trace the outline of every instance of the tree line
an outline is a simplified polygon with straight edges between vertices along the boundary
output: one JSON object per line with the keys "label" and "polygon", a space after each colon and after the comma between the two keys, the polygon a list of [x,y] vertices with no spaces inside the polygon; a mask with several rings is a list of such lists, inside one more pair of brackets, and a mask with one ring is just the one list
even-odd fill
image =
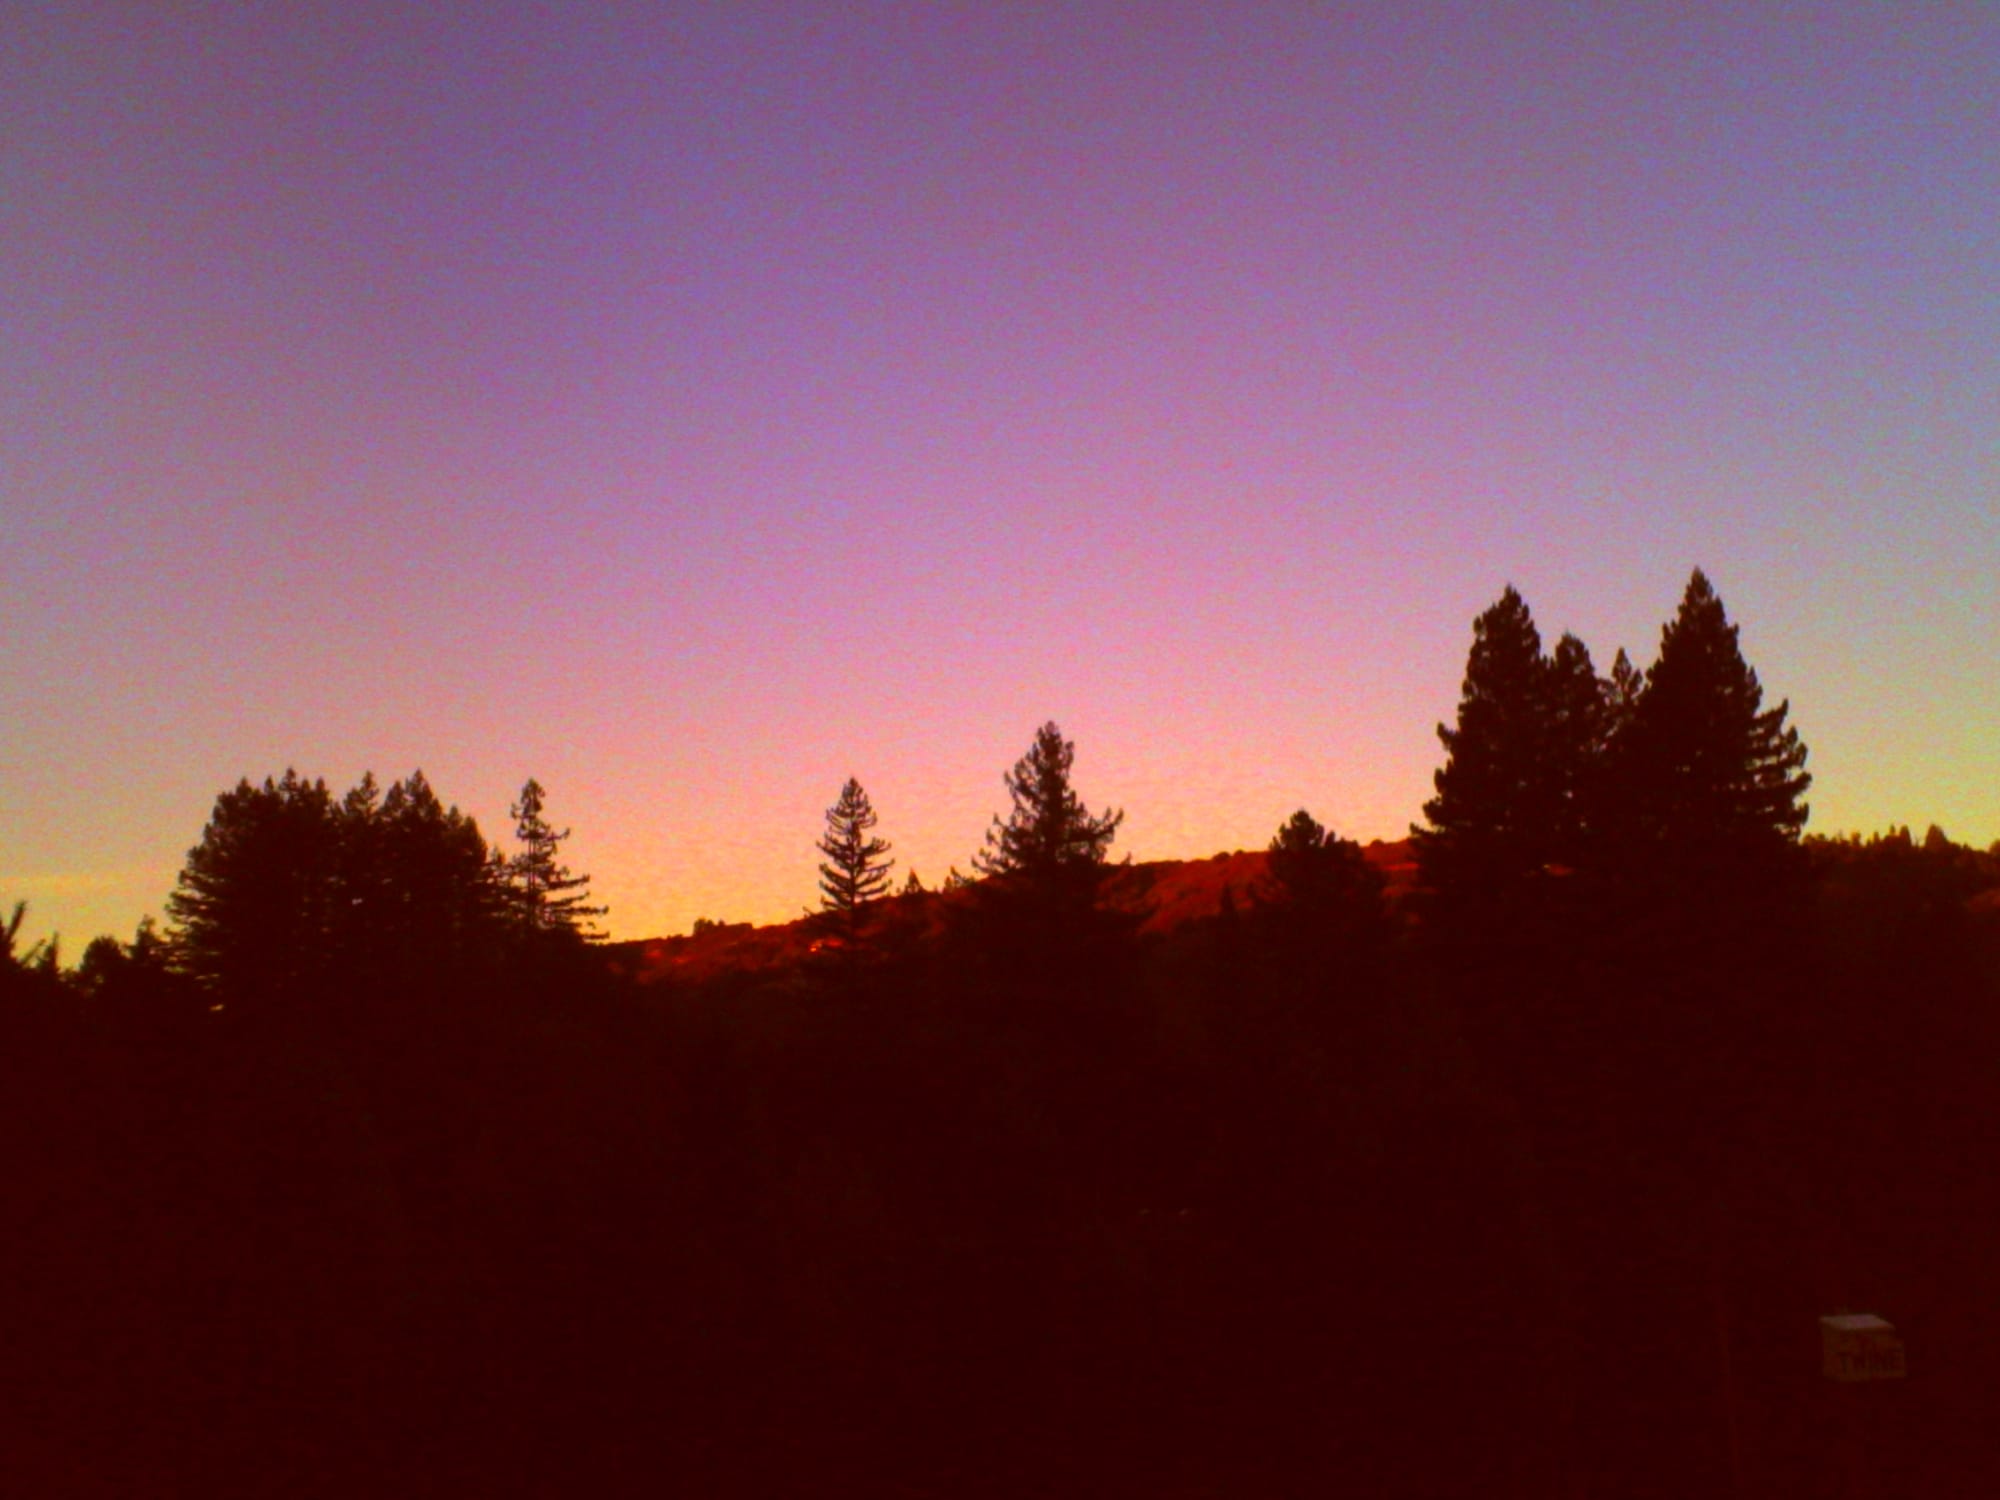
{"label": "tree line", "polygon": [[[1652,898],[1710,893],[1771,895],[1797,880],[1809,777],[1805,744],[1788,724],[1789,702],[1765,708],[1758,676],[1741,655],[1737,630],[1704,573],[1695,571],[1650,668],[1642,675],[1621,648],[1607,674],[1598,674],[1587,645],[1572,633],[1546,651],[1526,602],[1511,586],[1476,621],[1456,725],[1438,727],[1447,756],[1413,837],[1422,878],[1428,941],[1436,948],[1471,951],[1481,942],[1504,939],[1543,886],[1558,881]],[[980,876],[1046,891],[1102,868],[1123,813],[1092,817],[1070,787],[1074,748],[1051,722],[1007,779],[1013,812],[995,824],[973,867]],[[863,908],[888,894],[889,844],[867,835],[877,819],[864,789],[851,778],[828,813],[821,871],[826,929],[850,946],[861,941]],[[1357,844],[1329,834],[1302,808],[1271,840],[1273,882],[1287,900],[1309,899],[1345,881],[1364,904],[1369,899]]]}
{"label": "tree line", "polygon": [[1784,703],[1768,706],[1715,590],[1697,573],[1643,673],[1621,652],[1602,675],[1574,636],[1548,649],[1514,589],[1474,621],[1462,694],[1415,840],[1419,888],[1396,912],[1361,847],[1299,809],[1272,834],[1258,881],[1212,917],[1142,936],[1137,914],[1104,899],[1124,814],[1083,800],[1071,741],[1046,723],[1003,779],[1008,802],[950,898],[910,891],[858,779],[842,785],[819,838],[818,951],[802,964],[642,981],[591,933],[601,916],[534,781],[513,804],[514,847],[498,851],[419,775],[339,793],[292,773],[222,793],[169,901],[167,928],[91,943],[74,971],[0,922],[0,1138],[22,1213],[0,1248],[0,1339],[29,1377],[30,1430],[9,1448],[25,1493],[707,1493],[1459,1495],[1814,1493],[1842,1480],[1810,1340],[1815,1317],[1844,1304],[1897,1317],[1921,1373],[1877,1428],[1883,1478],[1949,1494],[2000,1461],[1977,1412],[1995,1391],[1979,1351],[2000,1325],[1988,1274],[2000,1196],[1980,1164],[2000,1137],[2000,933],[1978,903],[2000,880],[2000,856],[1901,831],[1871,841],[1804,838],[1805,753]]}
{"label": "tree line", "polygon": [[[1782,702],[1768,710],[1719,597],[1698,569],[1644,676],[1621,649],[1605,676],[1573,633],[1545,652],[1527,604],[1511,586],[1476,620],[1456,726],[1438,728],[1447,755],[1422,824],[1412,826],[1433,933],[1507,928],[1525,891],[1552,878],[1758,888],[1794,869],[1806,808],[1806,752]],[[565,838],[544,819],[544,789],[531,779],[510,811],[520,849],[510,857],[487,847],[473,819],[441,802],[420,771],[381,790],[371,773],[342,797],[292,771],[223,793],[168,902],[169,934],[147,931],[126,957],[168,963],[205,987],[247,995],[286,994],[371,973],[419,971],[534,938],[596,939],[588,877],[571,873],[558,857]],[[976,876],[1018,897],[1090,899],[1124,813],[1091,814],[1071,786],[1075,747],[1049,722],[1005,779],[1011,806],[972,861]],[[830,946],[856,953],[866,945],[868,907],[890,895],[891,844],[873,833],[878,816],[860,780],[850,777],[826,813],[816,924]],[[1271,840],[1275,889],[1295,901],[1338,883],[1337,866],[1362,883],[1357,845],[1327,833],[1302,808]],[[90,969],[110,962],[113,950],[99,943]],[[903,893],[922,890],[912,871]]]}

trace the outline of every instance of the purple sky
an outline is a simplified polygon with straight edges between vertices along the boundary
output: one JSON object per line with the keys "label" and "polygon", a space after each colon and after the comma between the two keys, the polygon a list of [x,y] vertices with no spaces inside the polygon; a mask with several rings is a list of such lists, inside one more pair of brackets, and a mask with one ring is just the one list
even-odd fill
{"label": "purple sky", "polygon": [[1514,581],[1544,628],[1649,662],[1691,567],[1706,567],[1742,628],[1745,651],[1813,749],[1815,831],[1937,823],[1968,843],[2000,836],[2000,6],[1969,3],[1720,6],[1422,5],[157,6],[64,2],[12,12],[0,44],[0,887],[72,946],[158,908],[219,790],[292,764],[337,784],[417,768],[498,836],[512,792],[535,774],[624,937],[682,930],[695,918],[780,920],[812,902],[820,817],[849,773],[867,785],[901,861],[931,881],[968,862],[1037,723],[1053,716],[1075,739],[1084,798],[1129,810],[1118,851],[1149,859],[1261,845],[1297,805],[1351,836],[1400,836],[1428,793],[1476,614]]}

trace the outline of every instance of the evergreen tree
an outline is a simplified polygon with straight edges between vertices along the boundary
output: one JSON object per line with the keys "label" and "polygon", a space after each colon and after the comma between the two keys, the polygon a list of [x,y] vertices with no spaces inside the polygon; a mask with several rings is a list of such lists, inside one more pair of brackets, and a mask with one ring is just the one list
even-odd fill
{"label": "evergreen tree", "polygon": [[906,895],[924,894],[925,889],[916,871],[913,869],[908,872],[908,877],[901,890],[901,894]]}
{"label": "evergreen tree", "polygon": [[246,779],[219,796],[200,842],[191,850],[167,905],[176,968],[230,1000],[264,1001],[301,995],[320,988],[332,961],[339,836],[334,804],[323,781],[306,781],[289,768],[281,779],[254,786]]}
{"label": "evergreen tree", "polygon": [[1609,673],[1599,684],[1602,719],[1600,743],[1590,803],[1592,877],[1607,875],[1630,863],[1630,852],[1637,841],[1634,785],[1639,776],[1634,764],[1633,733],[1646,678],[1622,648],[1617,653]]}
{"label": "evergreen tree", "polygon": [[569,829],[556,830],[543,816],[545,792],[536,780],[530,778],[509,813],[515,819],[520,851],[505,863],[505,873],[515,915],[522,926],[532,933],[567,935],[593,941],[601,939],[592,920],[605,914],[606,908],[591,904],[588,874],[573,874],[560,860],[560,846],[572,835]]}
{"label": "evergreen tree", "polygon": [[127,961],[127,948],[116,937],[105,933],[93,939],[86,947],[74,975],[75,985],[83,993],[95,999],[115,985]]}
{"label": "evergreen tree", "polygon": [[332,940],[351,984],[368,993],[392,978],[393,959],[384,933],[394,905],[382,849],[381,788],[370,770],[336,804],[335,896],[331,903]]}
{"label": "evergreen tree", "polygon": [[[364,847],[374,866],[362,872],[376,901],[373,941],[395,970],[416,981],[434,983],[480,959],[496,933],[499,898],[492,881],[488,850],[474,820],[455,807],[445,807],[420,770],[390,787],[366,828],[352,826],[350,831],[368,835]],[[357,791],[372,790],[372,776]],[[344,808],[357,800],[352,792]]]}
{"label": "evergreen tree", "polygon": [[1547,779],[1546,794],[1549,819],[1547,855],[1552,862],[1572,868],[1586,862],[1598,820],[1606,738],[1611,714],[1605,682],[1597,676],[1587,645],[1572,633],[1565,633],[1545,664],[1545,712],[1542,773]]}
{"label": "evergreen tree", "polygon": [[1094,817],[1078,798],[1069,781],[1075,751],[1054,722],[1043,724],[1030,748],[1004,779],[1013,807],[1005,822],[995,816],[984,847],[973,859],[976,871],[990,877],[1013,877],[1026,886],[1044,886],[1062,882],[1068,876],[1100,870],[1124,815],[1119,809]]}
{"label": "evergreen tree", "polygon": [[1268,871],[1280,898],[1275,908],[1264,908],[1263,916],[1275,919],[1281,928],[1310,937],[1317,946],[1336,948],[1381,937],[1385,881],[1357,842],[1337,836],[1317,822],[1306,809],[1299,809],[1283,824],[1268,846]]}
{"label": "evergreen tree", "polygon": [[289,772],[256,788],[246,781],[220,797],[201,844],[192,851],[167,908],[173,925],[169,943],[177,970],[233,998],[339,992],[356,1001],[411,984],[435,988],[485,952],[496,935],[499,905],[489,853],[473,819],[442,804],[420,770],[382,793],[371,772],[336,802],[324,785]]}
{"label": "evergreen tree", "polygon": [[141,919],[130,944],[106,934],[91,941],[69,982],[96,1007],[98,1020],[116,1027],[136,1026],[142,1028],[208,1016],[207,1001],[192,989],[183,975],[174,972],[171,947],[150,916]]}
{"label": "evergreen tree", "polygon": [[1311,875],[1329,836],[1328,831],[1302,807],[1283,824],[1268,846],[1267,865],[1272,879],[1280,893],[1296,901],[1308,888]]}
{"label": "evergreen tree", "polygon": [[1546,754],[1548,738],[1547,673],[1539,635],[1525,600],[1510,584],[1499,600],[1476,619],[1456,727],[1437,726],[1448,759],[1434,776],[1436,795],[1424,805],[1427,824],[1411,827],[1423,884],[1447,903],[1541,871],[1551,853],[1552,806]]}
{"label": "evergreen tree", "polygon": [[0,1020],[6,1020],[5,1009],[17,1004],[56,1000],[64,994],[64,983],[60,968],[60,944],[58,936],[42,939],[22,950],[19,944],[19,936],[28,908],[26,901],[16,901],[10,915],[0,919]]}
{"label": "evergreen tree", "polygon": [[120,981],[128,969],[140,969],[164,974],[168,965],[168,946],[159,934],[154,919],[148,915],[139,922],[133,941],[129,945],[108,934],[98,936],[87,945],[73,976],[77,988],[87,995],[97,996]]}
{"label": "evergreen tree", "polygon": [[1608,745],[1627,729],[1636,714],[1638,702],[1644,687],[1644,677],[1622,647],[1617,653],[1609,676],[1602,685],[1605,717],[1604,734]]}
{"label": "evergreen tree", "polygon": [[59,963],[59,940],[52,938],[38,941],[24,950],[19,950],[19,934],[25,920],[28,904],[23,900],[17,900],[9,917],[0,921],[0,967],[23,973],[53,971]]}
{"label": "evergreen tree", "polygon": [[1343,908],[1379,905],[1384,883],[1381,874],[1368,861],[1359,844],[1331,833],[1302,807],[1283,824],[1268,846],[1268,868],[1273,882],[1286,903],[1301,911],[1321,913]]}
{"label": "evergreen tree", "polygon": [[894,861],[886,858],[891,845],[870,833],[878,819],[858,779],[848,778],[836,803],[826,810],[826,830],[816,846],[827,860],[818,867],[822,897],[818,925],[845,948],[855,952],[860,948],[865,907],[887,893]]}
{"label": "evergreen tree", "polygon": [[1782,859],[1795,848],[1809,811],[1802,799],[1812,779],[1803,769],[1808,753],[1795,730],[1787,726],[1788,701],[1764,710],[1760,682],[1741,654],[1736,626],[1699,568],[1692,575],[1676,618],[1664,628],[1659,656],[1648,673],[1625,739],[1621,785],[1639,848],[1631,851],[1636,859],[1666,858],[1670,865],[1689,871]]}
{"label": "evergreen tree", "polygon": [[26,900],[17,900],[9,917],[0,920],[0,965],[13,965],[22,962],[16,953],[19,932],[24,922],[28,907]]}

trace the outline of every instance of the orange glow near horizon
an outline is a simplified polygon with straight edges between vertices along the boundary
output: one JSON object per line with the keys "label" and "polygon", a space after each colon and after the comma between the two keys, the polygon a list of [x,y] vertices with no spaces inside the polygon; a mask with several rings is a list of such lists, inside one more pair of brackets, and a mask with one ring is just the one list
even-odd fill
{"label": "orange glow near horizon", "polygon": [[1397,838],[1422,811],[1477,613],[1513,582],[1543,628],[1648,662],[1692,566],[1710,571],[1763,681],[1812,748],[1814,832],[1939,825],[1978,847],[2000,838],[2000,710],[1985,649],[2000,633],[1995,261],[2000,254],[1999,9],[1834,10],[1808,29],[1764,13],[1644,15],[1533,4],[1460,17],[1284,6],[1239,15],[1163,0],[1136,29],[1107,10],[918,9],[841,30],[782,6],[619,14],[585,28],[506,2],[470,20],[310,7],[254,29],[205,12],[134,29],[91,7],[43,7],[14,26],[16,129],[0,209],[0,456],[0,700],[0,902],[30,901],[29,932],[123,936],[161,903],[220,790],[291,766],[339,785],[421,769],[498,840],[520,782],[535,775],[624,938],[683,931],[698,917],[780,921],[814,901],[814,838],[845,776],[864,782],[903,871],[966,869],[1035,726],[1053,717],[1075,741],[1080,795],[1129,814],[1115,852],[1153,860],[1257,848],[1300,805],[1346,836]]}

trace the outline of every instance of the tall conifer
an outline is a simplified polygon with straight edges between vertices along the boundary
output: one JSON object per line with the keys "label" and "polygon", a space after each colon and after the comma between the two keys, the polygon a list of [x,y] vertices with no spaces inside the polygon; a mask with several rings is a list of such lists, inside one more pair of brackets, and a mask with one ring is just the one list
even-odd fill
{"label": "tall conifer", "polygon": [[509,814],[515,818],[520,851],[505,863],[505,871],[518,919],[529,931],[568,935],[594,941],[601,937],[592,920],[605,914],[606,907],[591,904],[588,874],[574,874],[560,860],[560,847],[571,835],[571,830],[554,828],[544,817],[545,791],[533,777],[527,781]]}
{"label": "tall conifer", "polygon": [[827,861],[819,866],[821,901],[818,925],[845,948],[857,951],[861,942],[865,908],[887,893],[894,861],[886,857],[892,845],[871,833],[878,820],[868,796],[856,778],[847,779],[836,802],[825,811],[826,830],[816,846]]}
{"label": "tall conifer", "polygon": [[1498,601],[1476,618],[1456,727],[1437,726],[1448,760],[1434,775],[1436,794],[1423,808],[1428,823],[1411,828],[1424,885],[1446,900],[1541,870],[1549,855],[1550,808],[1545,750],[1547,735],[1546,671],[1539,634],[1524,598],[1509,584]]}
{"label": "tall conifer", "polygon": [[1349,905],[1364,907],[1379,905],[1384,882],[1380,872],[1371,865],[1357,842],[1337,836],[1301,807],[1282,825],[1268,846],[1267,867],[1273,883],[1287,904],[1304,912],[1318,914]]}
{"label": "tall conifer", "polygon": [[1621,647],[1616,654],[1610,673],[1601,686],[1605,708],[1605,735],[1607,742],[1613,742],[1630,724],[1636,713],[1638,701],[1644,687],[1644,675],[1633,663],[1625,650]]}
{"label": "tall conifer", "polygon": [[1276,908],[1261,908],[1260,915],[1268,921],[1273,918],[1278,929],[1304,933],[1326,946],[1351,945],[1357,938],[1378,938],[1382,927],[1385,878],[1369,861],[1358,842],[1337,836],[1301,807],[1280,828],[1268,847],[1268,872],[1280,898]]}
{"label": "tall conifer", "polygon": [[292,998],[321,984],[332,961],[339,839],[334,803],[323,781],[307,781],[289,768],[281,778],[254,785],[246,779],[218,797],[200,842],[190,851],[167,903],[175,967],[228,1000],[268,1001]]}
{"label": "tall conifer", "polygon": [[490,934],[498,896],[491,883],[487,846],[472,818],[441,801],[420,769],[389,788],[375,817],[376,829],[373,845],[380,868],[380,878],[392,896],[390,909],[379,914],[378,940],[400,968],[415,976],[450,969],[478,955]]}
{"label": "tall conifer", "polygon": [[1610,717],[1605,684],[1597,674],[1586,643],[1572,633],[1565,633],[1548,659],[1545,670],[1546,717],[1544,727],[1543,773],[1547,779],[1546,794],[1549,820],[1547,856],[1553,862],[1572,869],[1586,861],[1598,826],[1604,750]]}
{"label": "tall conifer", "polygon": [[975,870],[986,876],[1019,877],[1029,884],[1040,884],[1101,867],[1124,816],[1120,809],[1093,816],[1077,796],[1070,781],[1075,749],[1053,721],[1039,728],[1032,746],[1004,778],[1013,808],[1005,821],[995,816],[984,847],[973,859]]}
{"label": "tall conifer", "polygon": [[1663,629],[1660,651],[1632,714],[1622,780],[1636,836],[1644,845],[1672,855],[1675,863],[1758,862],[1793,848],[1808,816],[1803,797],[1813,778],[1803,769],[1808,751],[1788,723],[1789,702],[1764,709],[1759,679],[1741,655],[1737,630],[1709,581],[1698,568],[1692,575],[1676,618]]}

